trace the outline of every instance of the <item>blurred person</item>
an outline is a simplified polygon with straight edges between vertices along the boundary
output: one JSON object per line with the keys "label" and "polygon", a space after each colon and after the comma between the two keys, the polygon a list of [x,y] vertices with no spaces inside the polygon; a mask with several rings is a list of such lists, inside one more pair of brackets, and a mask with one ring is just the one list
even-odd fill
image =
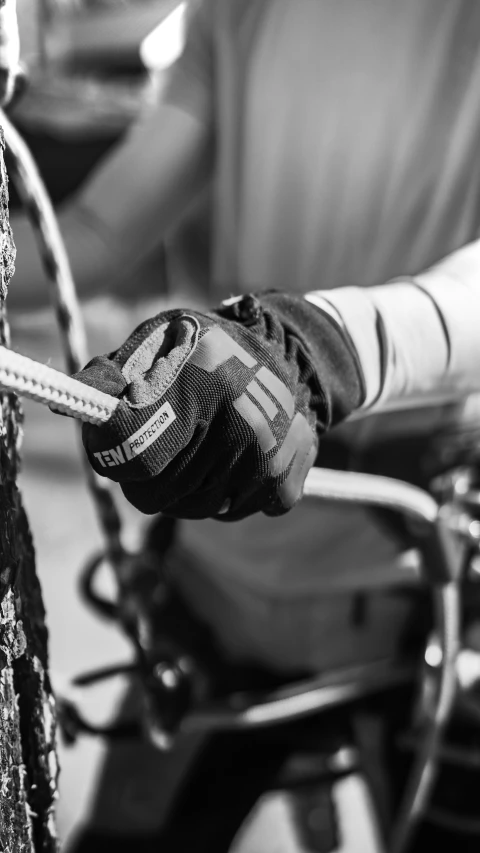
{"label": "blurred person", "polygon": [[[170,259],[168,282],[159,275],[159,290],[180,304],[185,296],[207,322],[225,329],[242,326],[239,340],[244,348],[255,338],[270,370],[295,338],[297,345],[294,374],[279,371],[313,432],[322,433],[357,409],[382,401],[473,386],[478,372],[479,265],[478,220],[480,113],[478,106],[480,9],[474,0],[192,0],[184,50],[167,74],[156,107],[144,114],[116,149],[99,165],[77,196],[58,213],[80,295],[87,298],[106,290],[135,299],[141,293],[142,267],[163,244]],[[215,518],[203,519],[195,501],[176,510],[170,482],[166,509],[186,518],[178,530],[176,582],[193,611],[209,624],[230,660],[259,663],[285,675],[392,656],[411,626],[412,602],[398,590],[416,580],[398,561],[404,544],[375,514],[360,508],[321,507],[306,500],[278,519],[256,511],[284,512],[298,498],[303,480],[296,483],[294,499],[278,507],[279,484],[269,485],[252,504],[225,506],[227,491],[235,492],[235,464],[223,492],[215,495]],[[31,309],[42,299],[36,253],[26,223],[11,219],[19,254],[9,299],[11,309]],[[318,465],[348,467],[361,453],[364,431],[358,425],[320,446]],[[118,371],[144,338],[136,336],[113,360],[116,373],[108,387],[106,361],[84,380],[124,393]],[[212,315],[204,311],[240,294],[255,294],[244,331],[235,299]],[[431,414],[408,417],[408,430],[428,435],[437,425]],[[111,445],[101,443],[89,455],[98,470],[121,481],[122,473],[95,457]],[[152,484],[147,480],[132,500],[149,513]],[[274,350],[265,349],[265,323],[278,324]],[[303,479],[317,454],[316,438],[307,449]],[[188,440],[175,446],[176,462],[188,456]],[[192,479],[209,478],[208,458]],[[321,393],[329,402],[320,418]],[[264,295],[273,288],[286,297]],[[359,617],[358,593],[365,604]],[[310,372],[303,371],[305,351]],[[197,317],[192,307],[183,316]]]}

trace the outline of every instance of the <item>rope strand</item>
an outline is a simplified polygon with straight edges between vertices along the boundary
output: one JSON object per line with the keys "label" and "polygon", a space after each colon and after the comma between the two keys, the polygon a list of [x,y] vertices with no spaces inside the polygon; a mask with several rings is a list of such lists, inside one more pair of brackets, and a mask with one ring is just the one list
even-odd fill
{"label": "rope strand", "polygon": [[97,425],[107,422],[115,410],[119,401],[115,398],[80,382],[52,368],[0,346],[0,388],[7,391],[13,391],[20,395],[50,406],[56,410],[73,417]]}
{"label": "rope strand", "polygon": [[[79,371],[88,360],[85,330],[68,257],[53,207],[35,162],[25,142],[5,114],[0,110],[0,123],[3,127],[6,144],[10,154],[9,171],[36,237],[41,262],[46,274],[60,332],[68,370],[70,374]],[[107,544],[107,551],[114,571],[117,575],[125,555],[121,539],[121,520],[113,494],[112,484],[96,474],[83,456],[86,478]],[[82,407],[77,413],[70,409],[69,414],[79,418]],[[68,399],[60,404],[67,406]]]}

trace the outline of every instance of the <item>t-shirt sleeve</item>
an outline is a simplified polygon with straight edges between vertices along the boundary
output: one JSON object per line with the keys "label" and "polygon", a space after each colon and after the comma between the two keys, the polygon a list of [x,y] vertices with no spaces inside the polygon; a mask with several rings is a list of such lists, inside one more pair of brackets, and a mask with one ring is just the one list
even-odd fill
{"label": "t-shirt sleeve", "polygon": [[190,0],[186,17],[184,45],[181,54],[168,70],[162,95],[162,100],[199,117],[207,123],[211,119],[213,96],[213,41],[215,13],[213,0]]}

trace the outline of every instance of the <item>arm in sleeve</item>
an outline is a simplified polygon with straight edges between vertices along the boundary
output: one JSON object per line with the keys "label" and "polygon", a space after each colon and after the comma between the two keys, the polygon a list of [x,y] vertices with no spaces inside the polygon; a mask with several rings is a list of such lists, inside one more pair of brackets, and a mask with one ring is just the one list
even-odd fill
{"label": "arm in sleeve", "polygon": [[412,278],[390,282],[384,285],[367,288],[346,287],[331,291],[318,291],[307,294],[306,299],[331,315],[339,324],[354,346],[364,378],[365,394],[362,409],[393,408],[399,401],[416,400],[420,403],[438,400],[454,400],[480,389],[480,241],[475,241],[452,254],[430,269]]}
{"label": "arm in sleeve", "polygon": [[[128,275],[161,244],[166,231],[175,226],[184,212],[209,181],[212,165],[212,115],[206,99],[210,85],[208,72],[201,74],[202,65],[209,67],[206,22],[202,14],[203,3],[191,21],[184,52],[172,67],[155,107],[149,107],[117,146],[96,168],[78,194],[59,211],[59,224],[71,263],[73,275],[81,297],[88,297],[100,292],[124,290],[128,283]],[[46,289],[34,239],[24,218],[13,216],[11,223],[17,250],[16,270],[9,298],[10,309],[28,310],[46,303]],[[192,52],[196,57],[195,74],[193,70]]]}

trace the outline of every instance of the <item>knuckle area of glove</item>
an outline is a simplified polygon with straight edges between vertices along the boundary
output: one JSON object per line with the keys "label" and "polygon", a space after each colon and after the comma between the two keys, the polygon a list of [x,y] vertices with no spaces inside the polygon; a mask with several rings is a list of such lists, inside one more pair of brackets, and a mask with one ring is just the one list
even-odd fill
{"label": "knuckle area of glove", "polygon": [[122,488],[127,499],[142,512],[149,514],[161,512],[180,518],[191,519],[213,518],[220,510],[225,501],[229,482],[224,470],[219,466],[212,477],[204,478],[204,471],[201,466],[187,467],[178,459],[173,461],[163,472],[152,480],[147,490],[140,482],[130,482],[122,483]]}

